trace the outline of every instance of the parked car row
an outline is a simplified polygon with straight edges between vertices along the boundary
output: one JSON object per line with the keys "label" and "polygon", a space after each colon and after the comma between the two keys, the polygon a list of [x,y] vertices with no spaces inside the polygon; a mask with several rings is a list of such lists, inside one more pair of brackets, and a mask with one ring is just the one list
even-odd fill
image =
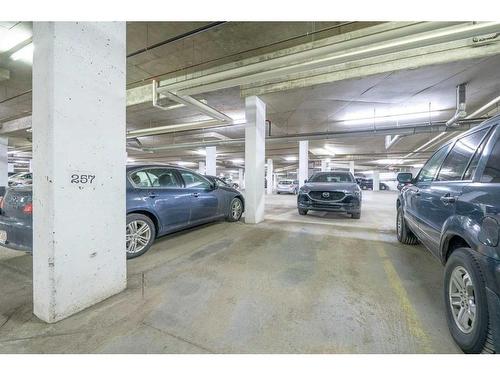
{"label": "parked car row", "polygon": [[[142,255],[150,248],[156,238],[170,233],[216,220],[225,219],[229,221],[239,221],[244,211],[245,204],[242,194],[217,177],[201,175],[191,170],[169,165],[135,165],[127,167],[126,192],[127,219],[126,232],[126,257],[132,258]],[[32,186],[15,186],[8,189],[0,204],[0,244],[8,248],[32,252]]]}
{"label": "parked car row", "polygon": [[[373,179],[371,179],[364,177],[355,177],[356,181],[362,190],[373,190]],[[387,184],[380,182],[379,185],[379,190],[389,190],[389,186]]]}
{"label": "parked car row", "polygon": [[402,187],[396,203],[397,211],[396,227],[398,241],[412,246],[420,242],[444,264],[444,277],[443,294],[446,316],[451,336],[465,353],[500,352],[500,124],[500,115],[481,125],[472,129],[440,147],[426,163],[415,178],[411,173],[400,173],[397,178]]}

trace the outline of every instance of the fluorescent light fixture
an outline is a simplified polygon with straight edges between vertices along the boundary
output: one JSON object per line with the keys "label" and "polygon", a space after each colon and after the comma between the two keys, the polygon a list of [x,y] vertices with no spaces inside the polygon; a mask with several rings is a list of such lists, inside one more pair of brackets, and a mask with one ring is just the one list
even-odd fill
{"label": "fluorescent light fixture", "polygon": [[424,164],[422,163],[418,163],[420,164],[413,164],[412,167],[417,168],[422,168]]}
{"label": "fluorescent light fixture", "polygon": [[6,52],[29,39],[32,35],[26,30],[21,30],[18,28],[6,29],[0,27],[0,53]]}
{"label": "fluorescent light fixture", "polygon": [[230,160],[233,164],[242,164],[244,163],[244,159],[234,159]]}
{"label": "fluorescent light fixture", "polygon": [[202,156],[206,156],[206,150],[204,149],[198,149],[200,150],[195,150],[194,153]]}
{"label": "fluorescent light fixture", "polygon": [[32,133],[32,128],[31,127],[27,129],[26,128],[26,132]]}
{"label": "fluorescent light fixture", "polygon": [[474,118],[475,117],[479,115],[481,115],[493,106],[499,102],[500,102],[500,96],[498,96],[483,106],[466,117],[466,119]]}
{"label": "fluorescent light fixture", "polygon": [[335,156],[335,151],[332,146],[328,145],[325,145],[324,148],[327,152],[329,154],[332,156]]}
{"label": "fluorescent light fixture", "polygon": [[431,118],[431,119],[440,113],[440,111],[422,111],[424,112],[402,113],[391,113],[384,115],[368,117],[343,120],[342,123],[344,125],[369,125],[375,123],[398,122],[405,122],[415,120],[427,119]]}
{"label": "fluorescent light fixture", "polygon": [[28,63],[32,63],[33,57],[33,52],[34,48],[33,43],[30,43],[17,51],[10,56],[12,60],[19,61],[27,62]]}
{"label": "fluorescent light fixture", "polygon": [[298,160],[297,159],[297,157],[295,156],[288,156],[284,158],[285,160],[290,162]]}
{"label": "fluorescent light fixture", "polygon": [[402,164],[403,162],[403,160],[401,159],[380,159],[375,161],[375,163],[382,165],[395,165]]}
{"label": "fluorescent light fixture", "polygon": [[180,166],[190,166],[195,165],[197,164],[193,162],[183,161],[179,161],[175,163]]}

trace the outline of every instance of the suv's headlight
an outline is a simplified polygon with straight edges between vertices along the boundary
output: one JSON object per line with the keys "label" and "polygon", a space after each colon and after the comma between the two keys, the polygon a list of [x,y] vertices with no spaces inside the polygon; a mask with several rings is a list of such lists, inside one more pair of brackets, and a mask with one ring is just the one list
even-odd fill
{"label": "suv's headlight", "polygon": [[301,187],[299,192],[302,193],[306,194],[310,192],[310,189],[306,187]]}

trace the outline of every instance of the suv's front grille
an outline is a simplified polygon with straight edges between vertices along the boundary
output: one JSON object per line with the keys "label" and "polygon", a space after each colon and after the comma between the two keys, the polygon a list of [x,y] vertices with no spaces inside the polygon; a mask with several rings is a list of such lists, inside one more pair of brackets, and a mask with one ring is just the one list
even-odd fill
{"label": "suv's front grille", "polygon": [[313,191],[309,193],[309,194],[312,198],[317,200],[332,201],[337,201],[342,199],[346,196],[343,192],[333,191]]}

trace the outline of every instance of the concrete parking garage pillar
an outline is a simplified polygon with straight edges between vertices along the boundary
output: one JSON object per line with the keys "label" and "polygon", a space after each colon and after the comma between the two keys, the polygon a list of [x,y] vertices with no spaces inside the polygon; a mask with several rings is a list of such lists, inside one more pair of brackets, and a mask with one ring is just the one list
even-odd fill
{"label": "concrete parking garage pillar", "polygon": [[267,170],[266,174],[267,186],[267,194],[272,194],[273,190],[273,160],[271,159],[267,159]]}
{"label": "concrete parking garage pillar", "polygon": [[216,149],[215,145],[210,147],[206,147],[206,165],[205,170],[206,168],[205,174],[209,175],[216,176]]}
{"label": "concrete parking garage pillar", "polygon": [[321,172],[323,172],[327,171],[327,161],[324,159],[322,159],[321,162]]}
{"label": "concrete parking garage pillar", "polygon": [[3,196],[6,189],[8,185],[8,175],[9,171],[8,156],[8,139],[6,138],[0,137],[0,196]]}
{"label": "concrete parking garage pillar", "polygon": [[354,176],[355,172],[354,163],[354,161],[349,161],[349,169],[350,173]]}
{"label": "concrete parking garage pillar", "polygon": [[305,141],[299,141],[299,174],[298,178],[299,182],[299,187],[304,185],[304,181],[308,179],[308,166],[309,162],[308,157],[308,142],[307,140]]}
{"label": "concrete parking garage pillar", "polygon": [[205,162],[200,161],[198,164],[198,172],[203,175],[205,175],[206,170],[205,163]]}
{"label": "concrete parking garage pillar", "polygon": [[240,189],[244,189],[244,171],[241,167],[239,170],[238,168],[238,184],[240,188]]}
{"label": "concrete parking garage pillar", "polygon": [[33,62],[33,220],[33,286],[35,315],[47,322],[55,322],[120,292],[126,287],[126,254],[125,250],[126,206],[125,186],[126,128],[125,114],[126,102],[126,22],[35,22],[33,26],[34,55]]}
{"label": "concrete parking garage pillar", "polygon": [[255,96],[245,98],[245,113],[246,117],[245,134],[245,197],[246,201],[245,214],[245,222],[255,224],[264,220],[264,190],[265,168],[265,122],[266,106],[264,102]]}
{"label": "concrete parking garage pillar", "polygon": [[373,191],[378,191],[379,189],[380,178],[379,171],[373,171]]}

